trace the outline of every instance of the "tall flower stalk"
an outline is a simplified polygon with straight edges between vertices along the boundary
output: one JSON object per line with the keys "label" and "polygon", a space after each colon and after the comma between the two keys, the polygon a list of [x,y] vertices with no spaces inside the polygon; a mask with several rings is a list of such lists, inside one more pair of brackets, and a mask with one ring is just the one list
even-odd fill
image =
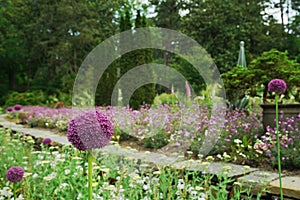
{"label": "tall flower stalk", "polygon": [[82,151],[87,151],[88,157],[88,200],[92,200],[92,182],[93,184],[92,175],[92,169],[93,159],[92,150],[104,147],[104,146],[108,145],[112,137],[114,130],[114,128],[112,124],[109,120],[105,115],[98,111],[88,111],[76,117],[70,121],[68,129],[68,139],[73,146]]}
{"label": "tall flower stalk", "polygon": [[17,199],[16,190],[16,183],[21,181],[23,179],[24,173],[24,169],[22,167],[18,166],[13,166],[15,167],[11,167],[6,173],[6,177],[9,181],[13,183],[13,191],[14,199]]}
{"label": "tall flower stalk", "polygon": [[92,182],[93,184],[92,177],[92,172],[93,156],[91,152],[89,150],[88,155],[88,188],[89,200],[92,200]]}
{"label": "tall flower stalk", "polygon": [[282,182],[281,167],[281,162],[280,147],[279,130],[279,124],[278,126],[279,118],[278,103],[279,99],[279,95],[285,92],[286,90],[286,83],[281,79],[274,79],[270,81],[268,85],[268,91],[271,92],[275,92],[275,96],[276,116],[276,132],[277,150],[278,169],[280,188],[280,199],[283,200]]}

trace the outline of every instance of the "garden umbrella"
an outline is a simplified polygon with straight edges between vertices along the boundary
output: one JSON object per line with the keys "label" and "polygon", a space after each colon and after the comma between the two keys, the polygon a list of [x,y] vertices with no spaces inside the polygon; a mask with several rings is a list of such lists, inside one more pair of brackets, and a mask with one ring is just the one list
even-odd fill
{"label": "garden umbrella", "polygon": [[247,67],[246,65],[246,61],[244,49],[244,41],[241,41],[240,44],[240,48],[238,60],[237,64],[238,66],[242,66],[246,68]]}

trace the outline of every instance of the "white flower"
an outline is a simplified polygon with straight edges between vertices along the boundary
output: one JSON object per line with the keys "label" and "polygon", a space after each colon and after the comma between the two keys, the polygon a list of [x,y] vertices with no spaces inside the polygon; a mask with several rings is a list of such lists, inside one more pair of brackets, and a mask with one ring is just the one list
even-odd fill
{"label": "white flower", "polygon": [[68,183],[62,183],[59,187],[62,189],[68,186]]}
{"label": "white flower", "polygon": [[56,177],[57,173],[55,172],[53,172],[47,176],[43,178],[44,180],[49,181]]}
{"label": "white flower", "polygon": [[243,142],[239,139],[235,139],[234,142],[234,143],[239,144]]}
{"label": "white flower", "polygon": [[83,196],[80,192],[77,197],[77,200],[81,200],[83,197]]}
{"label": "white flower", "polygon": [[8,197],[10,197],[14,194],[10,191],[9,187],[5,187],[1,190],[0,191],[1,196]]}
{"label": "white flower", "polygon": [[33,179],[37,178],[38,176],[37,172],[36,174],[35,172],[32,176]]}
{"label": "white flower", "polygon": [[184,185],[184,180],[183,179],[179,179],[178,181],[177,188],[180,189],[184,189],[185,183]]}
{"label": "white flower", "polygon": [[68,175],[70,172],[70,170],[68,169],[65,170],[65,175]]}

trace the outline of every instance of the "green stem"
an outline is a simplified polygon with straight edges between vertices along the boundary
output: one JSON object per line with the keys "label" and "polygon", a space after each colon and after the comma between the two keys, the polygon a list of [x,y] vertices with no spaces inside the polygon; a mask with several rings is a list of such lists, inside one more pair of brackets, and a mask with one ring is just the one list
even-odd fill
{"label": "green stem", "polygon": [[92,169],[93,157],[91,153],[92,152],[88,152],[88,194],[89,200],[92,200]]}
{"label": "green stem", "polygon": [[17,198],[16,191],[16,183],[14,181],[13,186],[13,190],[14,200],[18,199]]}
{"label": "green stem", "polygon": [[280,199],[283,200],[282,182],[281,173],[281,161],[280,148],[279,131],[279,127],[278,123],[279,119],[278,114],[279,116],[278,111],[278,95],[277,93],[275,97],[276,109],[276,131],[277,147],[278,163],[279,182],[280,184]]}

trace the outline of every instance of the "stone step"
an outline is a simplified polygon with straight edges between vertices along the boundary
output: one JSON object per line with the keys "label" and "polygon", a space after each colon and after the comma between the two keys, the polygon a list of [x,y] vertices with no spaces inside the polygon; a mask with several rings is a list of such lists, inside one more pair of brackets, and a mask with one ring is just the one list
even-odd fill
{"label": "stone step", "polygon": [[243,187],[250,188],[251,188],[251,193],[256,195],[263,190],[267,189],[267,188],[271,181],[273,181],[279,178],[278,174],[266,171],[254,171],[249,174],[238,178],[237,181],[243,185]]}
{"label": "stone step", "polygon": [[[283,192],[284,196],[300,199],[300,177],[298,176],[288,176],[282,178],[282,184]],[[272,181],[269,186],[268,189],[272,194],[279,194],[280,192],[280,190],[279,179]]]}

